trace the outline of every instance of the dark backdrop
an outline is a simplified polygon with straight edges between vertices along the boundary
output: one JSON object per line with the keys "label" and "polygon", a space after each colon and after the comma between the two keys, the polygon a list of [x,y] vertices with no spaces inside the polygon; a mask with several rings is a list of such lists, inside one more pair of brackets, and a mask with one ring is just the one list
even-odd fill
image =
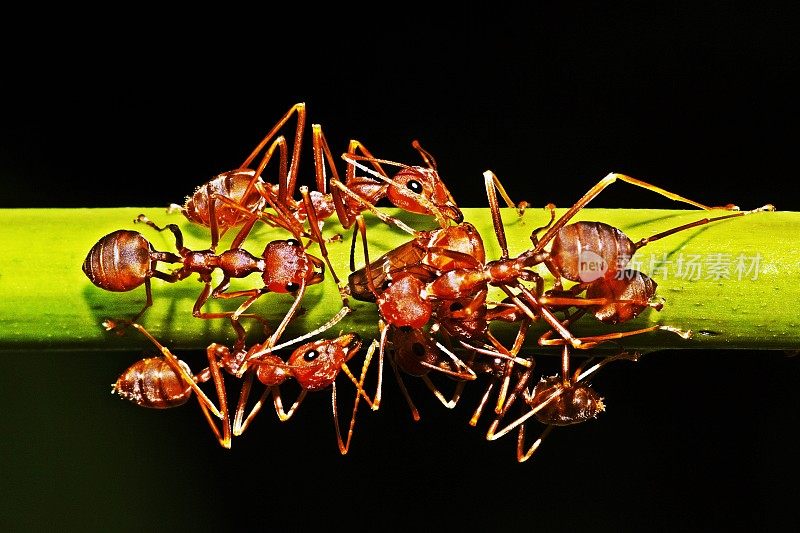
{"label": "dark backdrop", "polygon": [[[40,53],[12,54],[0,85],[4,92],[0,128],[0,207],[162,206],[182,200],[195,186],[220,171],[235,167],[280,115],[294,102],[307,102],[310,122],[321,122],[335,152],[354,136],[383,157],[404,161],[416,158],[409,142],[417,137],[434,156],[461,206],[485,206],[481,172],[494,169],[515,199],[567,206],[608,171],[624,172],[709,204],[735,202],[748,209],[771,201],[784,210],[799,209],[795,189],[798,71],[797,13],[778,5],[689,7],[670,2],[641,8],[602,5],[583,9],[531,8],[530,12],[485,13],[475,10],[438,21],[411,10],[376,21],[350,15],[313,23],[305,13],[260,20],[249,14],[189,30],[187,21],[148,14],[126,31],[115,24],[64,26]],[[320,528],[337,522],[363,530],[390,526],[604,531],[689,530],[710,527],[778,530],[793,511],[783,503],[797,497],[796,445],[798,362],[774,351],[656,353],[636,365],[619,365],[594,380],[610,408],[596,422],[556,431],[533,461],[515,463],[513,436],[491,444],[466,425],[474,396],[450,414],[433,402],[422,388],[415,388],[424,420],[412,424],[391,378],[381,413],[362,413],[350,456],[337,455],[326,396],[308,402],[292,423],[281,425],[264,416],[229,453],[216,448],[195,408],[161,414],[138,409],[108,396],[106,386],[138,354],[13,356],[2,374],[4,491],[0,522],[16,530],[39,529],[49,522],[71,529],[215,528],[256,521],[265,529],[294,524]],[[617,184],[593,203],[605,207],[673,207],[658,196]]]}

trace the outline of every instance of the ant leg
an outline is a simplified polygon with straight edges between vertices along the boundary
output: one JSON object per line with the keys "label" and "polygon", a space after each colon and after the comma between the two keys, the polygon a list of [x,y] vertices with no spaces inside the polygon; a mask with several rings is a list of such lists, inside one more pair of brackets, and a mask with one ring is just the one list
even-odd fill
{"label": "ant leg", "polygon": [[[539,303],[536,297],[526,288],[517,282],[516,286],[525,298],[526,303],[522,302],[517,295],[504,285],[500,286],[523,313],[527,315],[533,322],[539,318],[533,312],[534,310],[555,330],[567,341],[575,348],[581,348],[582,341],[573,336],[562,324],[548,308]],[[529,305],[534,309],[528,308]]]}
{"label": "ant leg", "polygon": [[273,386],[272,388],[273,401],[274,407],[280,421],[285,422],[291,418],[302,403],[308,392],[306,389],[301,390],[297,398],[288,411],[284,411],[279,386]]}
{"label": "ant leg", "polygon": [[403,231],[415,236],[417,235],[417,231],[411,228],[400,220],[384,213],[380,211],[370,202],[362,198],[352,191],[345,185],[338,181],[333,181],[329,182],[334,186],[333,190],[337,189],[343,193],[348,197],[364,207],[364,209],[370,211],[383,222],[397,227]]}
{"label": "ant leg", "polygon": [[468,423],[472,426],[476,426],[482,414],[484,408],[493,389],[497,382],[497,378],[492,378],[483,395],[480,401],[471,418]]}
{"label": "ant leg", "polygon": [[[159,232],[170,231],[173,235],[175,239],[176,247],[182,255],[190,251],[184,246],[183,236],[179,227],[175,224],[168,224],[164,227],[160,227],[153,222],[144,214],[139,214],[135,220],[134,218],[134,223],[143,223]],[[179,260],[174,262],[181,261]]]}
{"label": "ant leg", "polygon": [[649,243],[684,230],[718,221],[736,217],[740,217],[758,212],[767,212],[775,210],[774,206],[768,204],[754,210],[739,212],[733,214],[709,218],[705,218],[689,223],[664,231],[640,240],[634,244],[634,249],[638,250]]}
{"label": "ant leg", "polygon": [[[692,330],[683,330],[671,326],[658,325],[630,331],[612,333],[594,336],[576,338],[582,342],[581,348],[591,348],[603,342],[614,340],[640,334],[648,333],[654,331],[661,330],[674,333],[685,339],[691,338],[692,334]],[[555,345],[563,345],[569,342],[563,339],[543,340],[540,339],[539,344],[544,346]]]}
{"label": "ant leg", "polygon": [[500,418],[496,418],[490,427],[486,437],[490,441],[497,440],[519,426],[525,423],[526,421],[552,402],[562,393],[562,389],[559,389],[552,394],[546,399],[535,407],[501,430],[497,432],[497,427],[499,424]]}
{"label": "ant leg", "polygon": [[245,408],[253,383],[255,374],[252,370],[248,370],[244,378],[240,392],[234,417],[233,428],[233,436],[240,436],[249,424],[250,420],[260,409],[264,398],[269,391],[269,387],[267,387],[259,400],[254,407],[252,412],[248,415],[247,419],[243,421]]}
{"label": "ant leg", "polygon": [[[153,300],[150,279],[146,278],[144,282],[146,296],[146,300],[145,304],[139,312],[131,319],[130,323],[136,323],[142,316],[148,308],[152,306],[154,302]],[[119,335],[123,334],[126,324],[121,327],[112,321],[105,321],[104,324],[107,331],[113,330]],[[162,272],[154,271],[154,277],[157,277],[161,278],[160,273]]]}
{"label": "ant leg", "polygon": [[344,307],[349,307],[346,286],[343,286],[335,271],[330,261],[326,244],[319,227],[316,211],[311,201],[310,194],[307,186],[301,186],[300,191],[307,213],[310,230],[315,237],[319,245],[321,254],[328,267],[332,277],[337,286]]}
{"label": "ant leg", "polygon": [[502,412],[496,416],[489,428],[486,435],[486,439],[490,441],[495,440],[503,436],[515,428],[529,418],[536,413],[527,413],[518,419],[513,425],[506,428],[499,432],[496,432],[500,422],[506,415],[517,399],[523,392],[532,374],[532,369],[527,369],[520,377],[511,394],[509,395]]}
{"label": "ant leg", "polygon": [[517,460],[521,463],[527,461],[535,452],[540,446],[544,439],[548,436],[555,426],[551,425],[547,425],[538,438],[527,451],[523,452],[525,445],[524,446],[525,438],[525,427],[524,424],[520,426],[518,433],[517,448]]}
{"label": "ant leg", "polygon": [[[349,143],[347,152],[342,156],[348,163],[346,168],[345,187],[356,187],[363,192],[366,197],[374,202],[382,195],[385,188],[384,182],[390,181],[390,179],[377,160],[361,142],[351,139]],[[333,186],[330,191],[336,213],[341,225],[346,229],[350,228],[354,223],[355,215],[362,210],[357,208],[361,205],[359,201],[349,202],[343,198],[338,186]],[[370,179],[358,179],[355,175],[355,165],[349,162],[348,157],[362,159],[368,161],[380,177],[377,183]],[[332,169],[331,184],[341,183],[340,179],[325,139],[320,129],[320,147],[324,152]],[[320,178],[318,177],[318,188],[320,184]],[[356,154],[357,150],[361,155]],[[325,187],[325,191],[329,190]]]}
{"label": "ant leg", "polygon": [[530,206],[529,202],[523,200],[518,203],[513,202],[499,179],[491,170],[484,171],[484,177],[486,181],[487,191],[488,192],[489,185],[488,180],[491,180],[492,184],[492,188],[497,190],[509,208],[516,209],[519,216],[522,217],[526,209]]}
{"label": "ant leg", "polygon": [[222,432],[220,432],[206,405],[198,399],[199,404],[204,416],[221,446],[227,449],[231,448],[231,427],[226,393],[223,376],[217,363],[217,357],[221,348],[226,349],[215,343],[214,343],[207,348],[207,355],[209,362],[209,370],[214,383],[219,403],[222,416]]}
{"label": "ant leg", "polygon": [[727,210],[738,210],[737,206],[730,204],[724,206],[710,207],[678,195],[656,186],[634,178],[620,174],[611,173],[602,179],[593,187],[566,212],[557,221],[545,234],[539,241],[534,248],[533,252],[540,252],[544,247],[555,235],[572,217],[601,192],[607,187],[618,180],[647,189],[673,200],[689,204],[704,210],[724,209]]}
{"label": "ant leg", "polygon": [[[424,375],[420,376],[427,387],[444,406],[449,409],[453,409],[460,398],[463,389],[467,381],[474,381],[477,377],[473,370],[450,350],[437,341],[434,341],[439,350],[445,353],[452,361],[456,368],[461,368],[461,371],[455,371],[447,369],[422,361],[420,363],[421,365],[459,380],[449,401],[432,381],[428,375]],[[474,360],[475,350],[471,354],[471,360]]]}
{"label": "ant leg", "polygon": [[543,231],[547,230],[555,221],[555,211],[556,207],[554,203],[549,203],[544,207],[550,211],[550,220],[546,225],[535,228],[531,233],[530,238],[534,247],[536,247],[539,241],[538,234]]}
{"label": "ant leg", "polygon": [[[441,391],[431,380],[429,376],[423,375],[421,378],[427,387],[444,406],[449,409],[453,409],[457,404],[458,400],[460,397],[460,390],[456,389],[452,397],[448,400]],[[459,385],[466,383],[465,381],[460,381]]]}
{"label": "ant leg", "polygon": [[380,406],[382,395],[382,388],[385,348],[387,338],[388,328],[381,320],[380,327],[379,355],[378,362],[378,374],[375,394],[373,400],[372,410],[377,411]]}
{"label": "ant leg", "polygon": [[[261,179],[261,175],[271,159],[277,147],[279,150],[279,197],[283,184],[287,178],[287,150],[286,141],[284,136],[279,136],[270,146],[263,156],[244,191],[237,201],[229,198],[224,199],[233,201],[229,206],[249,214],[248,220],[239,231],[231,244],[231,248],[238,248],[249,234],[258,218],[250,209],[246,209],[242,204],[249,197],[254,188],[265,199],[264,192],[258,186],[263,186]],[[215,204],[217,200],[223,200],[222,196],[216,195],[213,201],[209,195],[209,205]],[[263,204],[259,203],[255,205],[256,210],[260,209]]]}
{"label": "ant leg", "polygon": [[[530,321],[526,316],[521,323],[516,336],[514,344],[511,350],[507,350],[491,333],[487,333],[487,338],[497,349],[509,353],[505,354],[515,358],[521,349],[527,334],[528,327],[530,326]],[[509,360],[504,367],[504,372],[503,381],[498,393],[497,402],[495,408],[495,413],[500,414],[504,405],[508,391],[514,366],[514,360]]]}
{"label": "ant leg", "polygon": [[[350,370],[346,363],[343,363],[340,369],[355,386],[359,387],[360,378],[358,380]],[[363,389],[363,382],[362,387],[359,391],[359,395],[364,398],[364,399],[371,408],[373,407],[373,402],[366,393]],[[364,367],[362,362],[362,373]],[[367,354],[371,359],[372,355]]]}
{"label": "ant leg", "polygon": [[412,418],[417,423],[420,419],[420,414],[413,401],[401,375],[393,356],[390,361],[395,377],[403,395],[411,411]]}
{"label": "ant leg", "polygon": [[[244,433],[244,432],[249,426],[253,419],[262,408],[266,401],[267,396],[272,392],[273,387],[267,387],[263,392],[244,421],[240,423],[238,433],[234,429],[234,435],[238,436]],[[244,410],[244,405],[242,405],[242,414]],[[237,416],[239,416],[238,411],[238,405],[237,408]]]}
{"label": "ant leg", "polygon": [[[350,422],[348,430],[346,442],[343,442],[338,419],[338,412],[336,400],[336,382],[334,381],[332,385],[332,402],[333,414],[337,437],[340,452],[343,455],[348,453],[351,440],[353,435],[357,411],[360,399],[362,395],[369,401],[368,397],[364,393],[363,387],[367,371],[372,359],[375,349],[375,343],[372,343],[365,357],[362,367],[360,377],[356,385],[357,390]],[[346,363],[343,363],[342,368],[352,379],[352,375],[347,367]]]}
{"label": "ant leg", "polygon": [[[289,120],[292,116],[296,114],[297,120],[293,147],[291,164],[288,172],[287,185],[287,190],[281,192],[288,194],[288,190],[293,190],[293,186],[296,181],[302,142],[302,138],[305,126],[306,112],[304,103],[297,103],[288,110],[288,111],[273,127],[245,160],[242,164],[240,168],[248,168],[251,163],[276,134]],[[280,197],[284,201],[285,197]]]}

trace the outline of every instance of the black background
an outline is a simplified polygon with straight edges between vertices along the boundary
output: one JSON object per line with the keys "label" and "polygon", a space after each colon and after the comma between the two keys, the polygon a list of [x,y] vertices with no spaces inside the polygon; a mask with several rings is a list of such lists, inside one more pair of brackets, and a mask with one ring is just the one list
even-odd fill
{"label": "black background", "polygon": [[[211,176],[236,166],[290,104],[305,101],[311,122],[321,123],[335,152],[357,137],[382,158],[416,161],[410,142],[416,137],[432,153],[460,206],[485,206],[481,174],[488,167],[500,176],[513,198],[567,206],[609,171],[624,172],[708,204],[736,203],[747,209],[771,202],[786,211],[799,209],[794,176],[797,166],[798,12],[775,4],[753,6],[666,4],[636,8],[619,4],[567,9],[534,7],[528,12],[487,13],[476,9],[436,20],[413,8],[377,20],[348,15],[320,21],[309,14],[222,17],[203,27],[153,14],[126,31],[114,24],[63,26],[43,52],[13,55],[0,83],[4,93],[0,129],[0,207],[162,206],[178,201]],[[288,425],[262,418],[228,453],[217,448],[195,408],[155,414],[109,398],[105,385],[139,355],[39,355],[9,358],[4,398],[4,493],[0,523],[15,529],[39,529],[50,523],[69,529],[216,529],[250,523],[265,529],[293,525],[307,529],[337,524],[363,530],[390,526],[605,531],[725,529],[780,530],[795,514],[790,502],[798,496],[796,446],[798,363],[782,353],[761,351],[655,353],[636,365],[617,364],[594,381],[610,408],[596,422],[555,431],[534,459],[518,466],[512,436],[490,444],[465,423],[475,402],[474,390],[454,412],[446,412],[421,388],[415,388],[424,420],[413,424],[391,379],[379,414],[362,413],[350,455],[338,456],[326,394],[309,401]],[[607,207],[674,207],[661,197],[619,184],[592,202]]]}

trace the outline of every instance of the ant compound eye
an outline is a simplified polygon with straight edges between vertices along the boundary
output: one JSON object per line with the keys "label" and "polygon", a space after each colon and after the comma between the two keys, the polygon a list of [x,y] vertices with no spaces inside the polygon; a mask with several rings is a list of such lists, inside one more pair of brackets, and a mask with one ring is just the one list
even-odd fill
{"label": "ant compound eye", "polygon": [[286,243],[292,246],[300,246],[301,244],[298,240],[294,239],[288,239],[287,238]]}
{"label": "ant compound eye", "polygon": [[423,188],[419,181],[413,180],[411,180],[407,182],[406,187],[414,193],[418,194],[422,194]]}
{"label": "ant compound eye", "polygon": [[412,346],[412,352],[414,356],[420,359],[422,359],[425,355],[425,348],[421,343],[415,342]]}
{"label": "ant compound eye", "polygon": [[319,352],[315,350],[310,350],[304,354],[303,357],[305,361],[309,362],[313,361],[319,356]]}
{"label": "ant compound eye", "polygon": [[294,292],[298,290],[299,290],[300,286],[296,283],[292,282],[288,282],[285,287],[288,292]]}
{"label": "ant compound eye", "polygon": [[463,309],[463,305],[459,302],[454,302],[450,305],[449,310],[452,312],[457,312]]}

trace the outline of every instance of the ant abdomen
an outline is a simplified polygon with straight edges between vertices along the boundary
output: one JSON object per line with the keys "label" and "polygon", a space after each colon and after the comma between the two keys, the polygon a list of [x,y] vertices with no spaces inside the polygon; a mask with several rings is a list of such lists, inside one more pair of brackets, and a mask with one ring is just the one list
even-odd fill
{"label": "ant abdomen", "polygon": [[[182,405],[190,399],[192,392],[191,387],[162,357],[141,359],[132,365],[123,373],[112,387],[112,392],[142,407],[158,409],[165,409]],[[191,373],[187,365],[182,361],[177,361],[189,376]]]}
{"label": "ant abdomen", "polygon": [[84,272],[93,284],[108,291],[119,292],[129,291],[143,284],[148,278],[154,267],[151,255],[152,249],[150,243],[138,232],[127,230],[117,230],[100,239],[91,249],[87,255],[82,267]]}
{"label": "ant abdomen", "polygon": [[564,226],[557,233],[552,242],[550,258],[561,276],[571,281],[591,281],[603,276],[608,277],[623,269],[636,250],[634,243],[619,229],[601,222],[587,222],[583,221]]}
{"label": "ant abdomen", "polygon": [[[255,213],[263,209],[265,201],[255,187],[250,187],[250,191],[246,190],[253,179],[255,171],[250,169],[238,169],[220,174],[208,182],[198,187],[192,196],[188,198],[181,211],[188,220],[194,223],[209,227],[211,226],[211,215],[209,201],[209,194],[224,197]],[[221,230],[240,225],[248,219],[248,215],[218,201],[215,205],[215,216],[217,225]]]}
{"label": "ant abdomen", "polygon": [[616,273],[613,277],[599,279],[589,284],[586,293],[587,299],[605,299],[609,303],[590,307],[590,312],[603,323],[615,324],[633,319],[650,306],[660,310],[661,305],[653,301],[657,287],[657,283],[645,274],[633,269],[626,269]]}
{"label": "ant abdomen", "polygon": [[[531,399],[527,402],[534,408],[546,403],[535,415],[538,420],[544,424],[562,426],[580,423],[597,417],[605,408],[602,398],[588,384],[574,383],[565,385],[561,376],[551,376],[543,379],[535,386]],[[560,393],[554,399],[550,399],[555,393]]]}

